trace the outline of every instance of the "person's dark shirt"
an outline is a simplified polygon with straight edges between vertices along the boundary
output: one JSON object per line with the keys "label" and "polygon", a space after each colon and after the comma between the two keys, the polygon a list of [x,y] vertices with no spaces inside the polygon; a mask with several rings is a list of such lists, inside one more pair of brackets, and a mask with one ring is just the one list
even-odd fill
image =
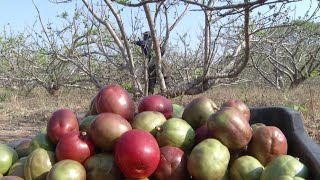
{"label": "person's dark shirt", "polygon": [[146,57],[149,57],[149,61],[151,57],[151,53],[150,50],[151,52],[151,47],[148,47],[151,45],[148,45],[147,41],[143,41],[139,40],[140,41],[135,41],[134,43],[139,46],[140,46],[143,53]]}
{"label": "person's dark shirt", "polygon": [[[152,57],[151,52],[152,49],[151,48],[151,41],[148,45],[148,41],[146,40],[147,41],[141,40],[137,41],[134,42],[134,43],[139,46],[141,47],[142,51],[143,52],[145,56],[149,58],[149,61]],[[161,51],[161,56],[163,56],[165,52],[165,48],[160,47]]]}

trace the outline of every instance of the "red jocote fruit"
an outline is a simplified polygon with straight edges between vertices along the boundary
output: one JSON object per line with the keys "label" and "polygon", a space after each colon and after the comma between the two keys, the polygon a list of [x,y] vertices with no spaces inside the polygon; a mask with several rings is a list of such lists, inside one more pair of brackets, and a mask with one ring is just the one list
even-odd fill
{"label": "red jocote fruit", "polygon": [[136,179],[149,177],[156,169],[160,161],[160,149],[155,138],[147,131],[137,129],[133,129],[128,131],[121,135],[116,144],[115,149],[115,160],[119,168],[124,175],[128,178],[136,178]]}
{"label": "red jocote fruit", "polygon": [[121,87],[117,85],[107,85],[103,87],[102,87],[96,96],[95,100],[96,110],[98,114],[108,112],[118,114],[127,120],[130,121],[134,118],[135,112],[135,105],[133,99],[132,99],[127,91]]}
{"label": "red jocote fruit", "polygon": [[250,119],[250,115],[251,115],[249,107],[243,102],[239,100],[234,99],[230,99],[232,100],[229,100],[223,103],[220,108],[221,109],[225,107],[233,107],[240,111],[240,113],[241,111],[248,122]]}
{"label": "red jocote fruit", "polygon": [[286,155],[288,147],[287,140],[285,136],[280,129],[274,126],[263,126],[259,128],[253,133],[253,137],[248,145],[248,154],[254,157],[260,161],[262,165],[266,166],[270,161],[281,155]]}
{"label": "red jocote fruit", "polygon": [[56,153],[57,160],[60,161],[65,159],[69,159],[77,161],[83,164],[84,164],[86,160],[94,154],[94,145],[90,138],[89,137],[85,132],[73,131],[75,132],[70,132],[66,134],[61,138],[56,147],[55,153]]}
{"label": "red jocote fruit", "polygon": [[253,133],[255,133],[256,130],[261,127],[266,126],[265,124],[261,123],[253,123],[255,124],[251,124],[251,128]]}
{"label": "red jocote fruit", "polygon": [[161,156],[160,158],[160,162],[155,172],[154,171],[154,176],[156,180],[182,180],[187,179],[188,175],[187,166],[187,157],[183,150],[177,147],[169,146],[165,146],[160,148],[160,152]]}
{"label": "red jocote fruit", "polygon": [[65,109],[61,109],[56,111],[55,111],[50,118],[47,124],[47,134],[50,139],[54,144],[58,143],[58,142],[63,135],[69,132],[74,131],[79,131],[79,124],[76,115],[71,110]]}
{"label": "red jocote fruit", "polygon": [[209,117],[207,124],[209,130],[213,138],[215,138],[219,140],[226,146],[231,150],[235,150],[243,148],[248,144],[252,136],[252,131],[249,123],[245,118],[241,112],[236,109],[232,107],[225,107],[216,112]]}
{"label": "red jocote fruit", "polygon": [[150,95],[145,97],[139,102],[138,109],[139,113],[145,111],[157,111],[162,113],[166,118],[167,119],[171,118],[173,113],[173,107],[171,101],[165,97],[160,95]]}
{"label": "red jocote fruit", "polygon": [[129,122],[121,116],[117,114],[111,113],[103,113],[96,116],[95,120],[91,123],[89,131],[89,135],[93,142],[94,142],[95,146],[104,150],[109,151],[113,150],[117,139],[124,133],[127,131],[132,129],[132,128]]}
{"label": "red jocote fruit", "polygon": [[202,141],[211,137],[211,134],[207,126],[207,124],[205,124],[200,127],[196,129],[195,133],[195,137],[194,146],[201,142]]}

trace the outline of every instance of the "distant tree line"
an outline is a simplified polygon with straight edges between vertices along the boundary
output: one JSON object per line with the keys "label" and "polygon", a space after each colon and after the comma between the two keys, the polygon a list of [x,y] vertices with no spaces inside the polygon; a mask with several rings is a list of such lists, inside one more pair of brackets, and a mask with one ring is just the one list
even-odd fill
{"label": "distant tree line", "polygon": [[[41,32],[29,27],[25,32],[15,32],[7,28],[0,35],[0,81],[3,86],[17,87],[28,92],[37,87],[43,87],[50,95],[56,95],[62,87],[67,87],[89,89],[97,89],[106,84],[118,84],[130,91],[136,98],[153,93],[153,87],[149,84],[156,82],[159,90],[154,92],[171,97],[187,94],[199,94],[216,85],[222,84],[240,83],[246,81],[255,82],[262,81],[267,85],[280,89],[295,88],[308,79],[319,76],[320,66],[320,29],[318,15],[319,3],[316,8],[312,7],[304,15],[296,19],[289,16],[296,0],[237,1],[228,1],[218,2],[213,0],[197,1],[182,0],[178,1],[146,0],[133,2],[125,0],[115,0],[93,1],[81,0],[82,6],[77,6],[72,14],[64,12],[58,16],[64,27],[59,27],[50,23],[44,24],[40,10],[34,2],[39,17],[35,23],[42,27]],[[199,42],[190,42],[188,32],[179,32],[176,36],[178,40],[172,41],[173,31],[179,24],[186,14],[192,12],[197,12],[204,17],[203,27],[199,27],[202,33],[198,34]],[[142,33],[148,31],[148,41],[143,42]],[[50,1],[54,3],[70,3],[71,0]],[[125,13],[131,15],[130,21],[123,17]],[[149,77],[156,78],[156,81],[150,81]],[[125,28],[131,26],[130,31]],[[141,42],[138,47],[136,42]]]}

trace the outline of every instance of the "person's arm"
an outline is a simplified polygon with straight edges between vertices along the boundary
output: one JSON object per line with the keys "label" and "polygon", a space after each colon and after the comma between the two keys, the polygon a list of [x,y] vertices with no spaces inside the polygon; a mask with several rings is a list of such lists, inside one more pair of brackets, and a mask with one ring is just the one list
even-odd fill
{"label": "person's arm", "polygon": [[145,46],[145,42],[140,40],[138,41],[134,41],[134,44],[139,45],[137,46],[144,47]]}

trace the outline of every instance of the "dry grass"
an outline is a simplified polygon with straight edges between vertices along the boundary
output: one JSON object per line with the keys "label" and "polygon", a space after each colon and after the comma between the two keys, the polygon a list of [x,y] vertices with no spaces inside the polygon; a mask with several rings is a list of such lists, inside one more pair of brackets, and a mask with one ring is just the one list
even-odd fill
{"label": "dry grass", "polygon": [[0,142],[6,142],[11,141],[20,137],[27,137],[34,136],[37,131],[42,127],[46,126],[47,121],[51,115],[51,113],[61,108],[65,108],[70,109],[79,114],[82,112],[85,112],[91,99],[95,92],[86,91],[82,91],[76,90],[72,92],[62,92],[63,95],[59,97],[55,97],[47,95],[45,91],[38,90],[27,97],[21,96],[15,93],[11,94],[8,99],[4,102],[0,102]]}
{"label": "dry grass", "polygon": [[[46,123],[52,112],[60,108],[67,108],[73,110],[79,115],[83,114],[87,109],[91,99],[96,92],[82,90],[64,91],[59,98],[55,97],[49,96],[44,92],[38,90],[32,93],[28,98],[15,93],[11,93],[3,98],[3,93],[9,93],[0,89],[0,142],[8,142],[23,137],[32,137],[41,127],[45,127]],[[255,106],[287,106],[296,108],[301,112],[306,129],[311,138],[320,144],[320,97],[318,94],[320,87],[316,86],[309,87],[309,85],[303,86],[289,92],[283,92],[273,89],[251,85],[243,86],[224,86],[216,87],[202,95],[209,97],[215,101],[217,105],[219,105],[228,99],[238,99],[243,101],[252,107]],[[172,99],[173,103],[178,103],[185,106],[190,100],[200,95],[195,96],[183,96]]]}

